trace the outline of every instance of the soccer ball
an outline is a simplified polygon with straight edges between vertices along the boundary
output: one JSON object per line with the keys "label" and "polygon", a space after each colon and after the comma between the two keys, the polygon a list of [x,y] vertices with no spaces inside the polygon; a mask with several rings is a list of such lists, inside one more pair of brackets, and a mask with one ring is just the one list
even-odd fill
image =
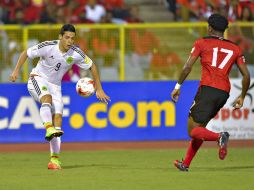
{"label": "soccer ball", "polygon": [[95,92],[95,85],[93,79],[92,79],[88,77],[84,77],[84,78],[79,79],[77,83],[76,84],[76,90],[79,95],[83,97],[88,97],[92,96]]}

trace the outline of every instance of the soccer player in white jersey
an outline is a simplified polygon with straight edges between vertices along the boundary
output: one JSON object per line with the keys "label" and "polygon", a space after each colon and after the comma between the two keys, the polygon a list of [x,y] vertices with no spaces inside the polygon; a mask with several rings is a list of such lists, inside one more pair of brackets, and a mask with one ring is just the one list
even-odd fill
{"label": "soccer player in white jersey", "polygon": [[59,159],[61,141],[60,136],[64,133],[61,129],[62,123],[62,115],[63,107],[61,87],[61,81],[63,76],[71,67],[75,62],[81,69],[90,70],[96,85],[96,97],[101,101],[106,103],[110,100],[109,96],[105,94],[101,84],[99,75],[96,66],[88,56],[80,49],[74,45],[74,41],[76,33],[74,25],[66,24],[60,29],[59,40],[43,42],[27,49],[21,53],[14,70],[10,76],[10,81],[15,82],[22,66],[25,62],[27,58],[33,59],[39,57],[40,59],[36,67],[31,71],[27,87],[30,94],[35,100],[41,103],[40,112],[40,116],[46,129],[45,139],[49,141],[51,157],[48,165],[48,169],[61,169],[61,163]]}

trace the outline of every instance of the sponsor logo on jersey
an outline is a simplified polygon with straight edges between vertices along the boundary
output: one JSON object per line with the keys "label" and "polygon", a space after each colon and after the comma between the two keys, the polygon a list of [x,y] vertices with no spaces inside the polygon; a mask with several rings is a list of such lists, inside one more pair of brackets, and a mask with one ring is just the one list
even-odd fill
{"label": "sponsor logo on jersey", "polygon": [[66,64],[71,64],[73,61],[74,60],[73,57],[68,57],[66,61],[68,63]]}

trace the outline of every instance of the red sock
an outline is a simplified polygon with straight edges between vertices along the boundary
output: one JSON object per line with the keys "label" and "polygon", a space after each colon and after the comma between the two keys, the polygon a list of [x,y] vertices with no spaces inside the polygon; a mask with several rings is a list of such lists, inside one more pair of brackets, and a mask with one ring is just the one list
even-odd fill
{"label": "red sock", "polygon": [[205,141],[217,141],[219,138],[220,133],[219,135],[219,133],[215,133],[203,127],[195,127],[191,132],[191,137],[195,139],[199,139]]}
{"label": "red sock", "polygon": [[203,142],[203,140],[197,139],[192,139],[190,142],[185,158],[183,162],[184,165],[189,167],[190,164],[195,155],[201,146]]}

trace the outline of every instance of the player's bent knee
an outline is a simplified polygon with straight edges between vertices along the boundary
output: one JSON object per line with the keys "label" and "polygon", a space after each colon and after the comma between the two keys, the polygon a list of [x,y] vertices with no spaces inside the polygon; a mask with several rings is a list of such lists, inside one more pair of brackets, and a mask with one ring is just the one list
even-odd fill
{"label": "player's bent knee", "polygon": [[49,94],[42,96],[40,100],[40,101],[43,105],[43,103],[48,103],[52,105],[52,96]]}
{"label": "player's bent knee", "polygon": [[192,131],[194,128],[203,126],[204,125],[200,122],[197,122],[196,119],[193,118],[193,116],[189,116],[188,123],[188,133],[189,137],[193,138],[192,137],[192,134],[191,136]]}

